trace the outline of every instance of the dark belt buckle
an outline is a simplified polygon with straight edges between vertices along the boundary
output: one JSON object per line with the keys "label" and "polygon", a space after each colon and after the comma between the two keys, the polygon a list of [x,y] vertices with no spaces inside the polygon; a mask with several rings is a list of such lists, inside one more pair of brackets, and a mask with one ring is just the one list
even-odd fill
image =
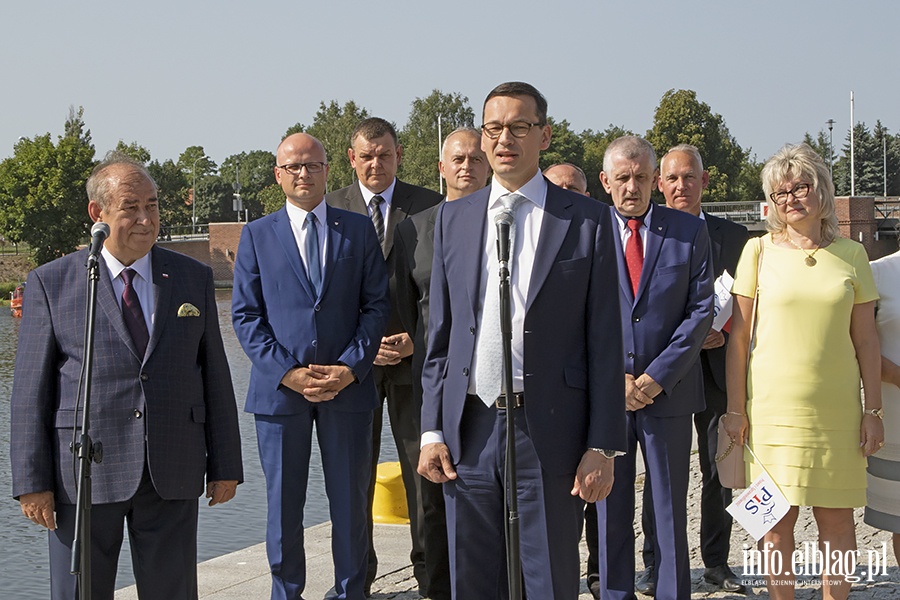
{"label": "dark belt buckle", "polygon": [[[513,402],[514,408],[522,408],[524,405],[524,393],[520,392],[521,393],[513,393]],[[506,395],[500,395],[497,399],[495,403],[496,408],[500,410],[507,410],[507,400]]]}

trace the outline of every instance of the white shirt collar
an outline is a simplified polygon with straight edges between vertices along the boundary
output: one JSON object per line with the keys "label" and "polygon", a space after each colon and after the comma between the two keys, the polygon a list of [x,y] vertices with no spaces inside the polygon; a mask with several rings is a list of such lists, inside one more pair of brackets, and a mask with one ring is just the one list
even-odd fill
{"label": "white shirt collar", "polygon": [[[651,199],[648,209],[643,218],[643,224],[641,229],[645,229],[649,228],[655,203]],[[617,216],[616,222],[621,232],[627,229],[626,223],[629,218],[623,215],[616,210],[614,211]]]}
{"label": "white shirt collar", "polygon": [[524,185],[514,192],[509,191],[494,179],[491,184],[488,206],[488,211],[499,206],[499,198],[510,193],[516,193],[526,198],[543,210],[547,192],[547,183],[542,174],[539,168],[537,173]]}
{"label": "white shirt collar", "polygon": [[325,224],[327,217],[327,206],[323,199],[311,211],[307,211],[295,205],[289,201],[286,201],[286,208],[288,215],[290,221],[298,225],[302,228],[305,224],[307,216],[310,212],[316,216],[319,224]]}
{"label": "white shirt collar", "polygon": [[[395,176],[388,188],[377,194],[383,198],[384,202],[387,206],[391,205],[393,193],[397,180]],[[376,194],[365,187],[362,182],[358,180],[358,184],[365,204],[368,206],[372,198]]]}
{"label": "white shirt collar", "polygon": [[108,251],[105,246],[101,249],[101,253],[105,261],[112,280],[116,279],[124,269],[130,268],[137,272],[139,276],[147,282],[152,282],[152,265],[150,251],[129,266],[124,265]]}

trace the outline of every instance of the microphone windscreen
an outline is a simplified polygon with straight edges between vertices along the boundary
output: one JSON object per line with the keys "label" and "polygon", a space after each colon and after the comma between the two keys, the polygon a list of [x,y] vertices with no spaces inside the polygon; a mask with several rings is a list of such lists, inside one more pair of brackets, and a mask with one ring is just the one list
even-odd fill
{"label": "microphone windscreen", "polygon": [[104,222],[96,222],[91,228],[91,237],[94,237],[97,233],[102,233],[104,238],[108,237],[110,232],[110,228],[108,224]]}

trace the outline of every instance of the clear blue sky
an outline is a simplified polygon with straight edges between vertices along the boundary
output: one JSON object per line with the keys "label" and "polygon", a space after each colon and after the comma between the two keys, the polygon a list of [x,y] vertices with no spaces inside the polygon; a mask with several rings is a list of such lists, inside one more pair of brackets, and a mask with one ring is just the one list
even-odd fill
{"label": "clear blue sky", "polygon": [[849,92],[856,92],[856,118],[871,127],[879,118],[892,134],[900,130],[900,80],[898,76],[900,3],[893,0],[763,0],[743,2],[717,0],[445,1],[414,0],[198,1],[8,1],[0,9],[0,108],[0,159],[10,156],[19,137],[47,133],[60,134],[70,105],[82,105],[99,155],[122,140],[147,146],[154,159],[176,158],[189,145],[201,145],[217,163],[235,152],[274,148],[286,128],[298,122],[310,124],[321,100],[353,101],[403,127],[413,99],[437,89],[467,95],[479,121],[482,98],[495,84],[512,79],[532,82],[547,96],[552,117],[569,120],[576,131],[620,125],[642,134],[651,126],[654,110],[665,90],[688,87],[722,116],[736,140],[763,160],[787,142],[824,128],[826,119],[833,118],[838,152],[849,126]]}

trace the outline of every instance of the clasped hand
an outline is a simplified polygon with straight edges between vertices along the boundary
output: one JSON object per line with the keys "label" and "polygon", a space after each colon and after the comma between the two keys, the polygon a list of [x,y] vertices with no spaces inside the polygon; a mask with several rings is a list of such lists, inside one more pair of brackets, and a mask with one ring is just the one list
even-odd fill
{"label": "clasped hand", "polygon": [[662,390],[661,386],[654,381],[650,376],[645,373],[636,378],[632,374],[625,373],[625,402],[627,411],[636,411],[644,408],[649,405],[654,403],[654,399]]}
{"label": "clasped hand", "polygon": [[377,354],[373,363],[378,366],[395,365],[399,363],[405,357],[412,355],[413,351],[413,342],[408,333],[405,332],[383,337]]}
{"label": "clasped hand", "polygon": [[311,402],[321,402],[333,400],[340,391],[353,382],[354,378],[351,370],[346,365],[310,365],[306,367],[297,367],[290,370],[286,373],[281,382],[286,387],[302,395]]}

